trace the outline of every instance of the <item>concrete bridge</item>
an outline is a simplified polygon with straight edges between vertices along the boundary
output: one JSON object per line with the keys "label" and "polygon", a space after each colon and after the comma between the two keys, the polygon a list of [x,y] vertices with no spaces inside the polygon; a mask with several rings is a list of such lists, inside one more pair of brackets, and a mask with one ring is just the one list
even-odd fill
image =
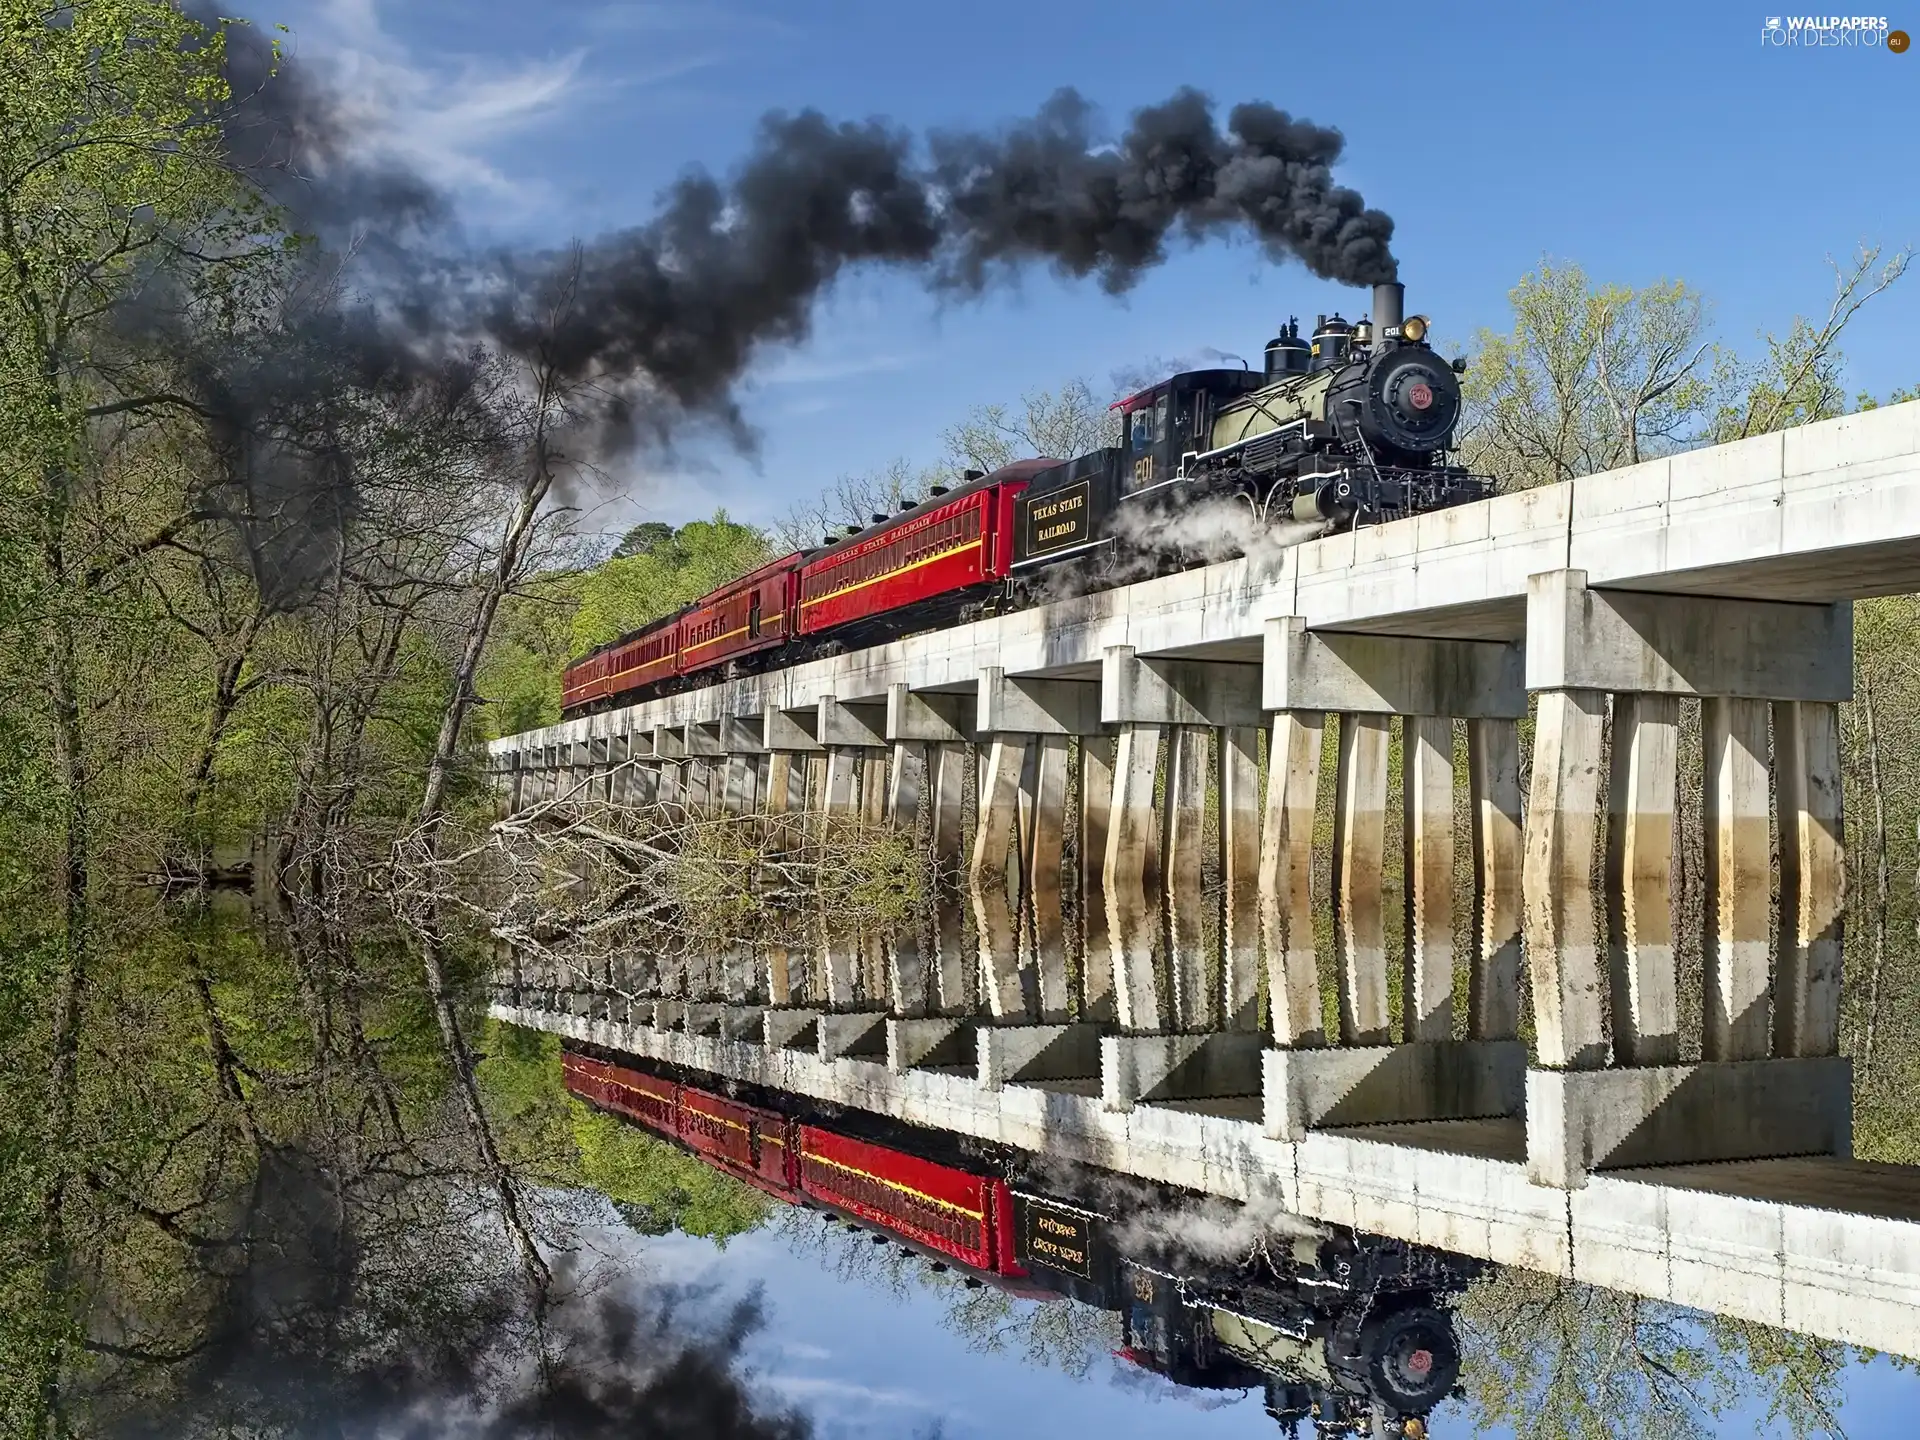
{"label": "concrete bridge", "polygon": [[[519,811],[569,793],[779,812],[809,806],[911,831],[959,886],[938,889],[931,931],[784,948],[700,975],[631,968],[503,976],[496,1013],[614,1050],[1237,1198],[1272,1192],[1297,1213],[1896,1352],[1920,1355],[1920,1172],[1850,1160],[1851,1071],[1838,1042],[1843,873],[1838,703],[1851,696],[1852,600],[1920,589],[1920,406],[1910,403],[1298,546],[1269,568],[1238,560],[672,697],[498,741],[491,758],[508,806]],[[1698,702],[1704,743],[1702,1008],[1684,1016],[1674,906],[1680,707]],[[1386,856],[1390,767],[1398,739],[1401,864]],[[1312,885],[1317,833],[1331,847],[1330,894]]]}

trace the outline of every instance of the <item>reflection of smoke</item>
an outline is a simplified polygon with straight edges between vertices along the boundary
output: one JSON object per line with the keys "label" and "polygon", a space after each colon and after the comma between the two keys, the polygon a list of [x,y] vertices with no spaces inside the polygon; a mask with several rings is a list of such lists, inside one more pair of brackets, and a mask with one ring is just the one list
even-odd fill
{"label": "reflection of smoke", "polygon": [[[485,1250],[472,1226],[401,1194],[385,1197],[393,1212],[375,1219],[341,1194],[326,1168],[297,1153],[268,1152],[242,1233],[243,1264],[226,1280],[206,1343],[183,1369],[181,1398],[171,1407],[150,1409],[114,1428],[121,1440],[203,1434],[311,1437],[409,1436],[422,1440],[507,1440],[527,1435],[620,1436],[629,1440],[802,1440],[812,1432],[804,1417],[757,1408],[737,1367],[743,1347],[762,1322],[757,1296],[714,1313],[710,1295],[692,1290],[609,1285],[596,1291],[564,1269],[556,1273],[561,1300],[537,1318],[518,1274],[502,1272],[500,1252]],[[423,1230],[435,1233],[444,1247],[438,1254],[414,1249]]]}
{"label": "reflection of smoke", "polygon": [[1241,1204],[1215,1197],[1193,1196],[1171,1205],[1165,1201],[1120,1213],[1113,1240],[1121,1253],[1149,1262],[1171,1263],[1186,1260],[1231,1264],[1243,1263],[1276,1239],[1318,1238],[1327,1233],[1325,1227],[1286,1210],[1275,1197],[1261,1195]]}
{"label": "reflection of smoke", "polygon": [[1078,1201],[1113,1218],[1110,1239],[1122,1256],[1175,1269],[1186,1261],[1234,1265],[1250,1260],[1273,1241],[1323,1237],[1330,1232],[1324,1225],[1288,1211],[1276,1196],[1260,1194],[1243,1203],[1217,1197],[1170,1191],[1123,1174],[1084,1167],[1069,1161],[1047,1158],[1036,1161],[1032,1173],[1041,1191]]}

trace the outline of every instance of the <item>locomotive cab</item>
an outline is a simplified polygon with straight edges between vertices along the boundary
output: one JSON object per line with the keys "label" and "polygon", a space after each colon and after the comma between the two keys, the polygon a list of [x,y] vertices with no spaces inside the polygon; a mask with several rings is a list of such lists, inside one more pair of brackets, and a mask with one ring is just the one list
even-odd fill
{"label": "locomotive cab", "polygon": [[1184,457],[1208,449],[1216,413],[1221,406],[1263,387],[1267,380],[1259,370],[1211,369],[1185,372],[1120,401],[1111,407],[1124,415],[1125,433],[1121,459],[1120,493],[1135,495],[1182,477]]}

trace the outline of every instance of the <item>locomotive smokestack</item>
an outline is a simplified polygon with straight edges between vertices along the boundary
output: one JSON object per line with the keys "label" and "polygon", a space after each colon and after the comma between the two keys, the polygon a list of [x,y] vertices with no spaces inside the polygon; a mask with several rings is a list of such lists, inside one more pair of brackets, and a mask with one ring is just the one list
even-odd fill
{"label": "locomotive smokestack", "polygon": [[1373,288],[1373,310],[1372,317],[1377,345],[1384,339],[1387,328],[1400,326],[1404,318],[1404,285],[1398,282],[1388,281],[1375,284]]}

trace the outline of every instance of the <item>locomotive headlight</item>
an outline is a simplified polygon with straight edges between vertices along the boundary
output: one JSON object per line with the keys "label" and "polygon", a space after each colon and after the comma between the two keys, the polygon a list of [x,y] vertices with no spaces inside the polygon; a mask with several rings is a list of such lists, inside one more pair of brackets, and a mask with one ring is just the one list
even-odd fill
{"label": "locomotive headlight", "polygon": [[1400,328],[1402,338],[1408,342],[1417,343],[1423,340],[1428,330],[1428,319],[1420,314],[1404,319]]}

